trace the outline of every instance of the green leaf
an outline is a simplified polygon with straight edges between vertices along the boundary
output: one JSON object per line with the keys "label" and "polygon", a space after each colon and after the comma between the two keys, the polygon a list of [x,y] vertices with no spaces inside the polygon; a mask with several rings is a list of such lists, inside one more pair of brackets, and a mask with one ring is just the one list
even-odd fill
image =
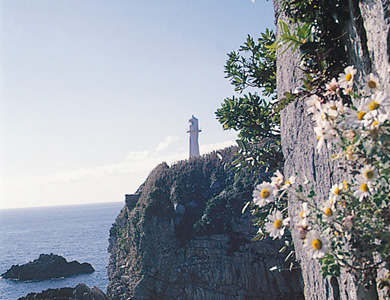
{"label": "green leaf", "polygon": [[252,202],[247,202],[243,208],[242,210],[242,214],[244,214],[247,210],[249,207],[251,203]]}
{"label": "green leaf", "polygon": [[263,238],[263,234],[258,234],[253,238],[252,239],[253,243],[254,242],[258,241]]}

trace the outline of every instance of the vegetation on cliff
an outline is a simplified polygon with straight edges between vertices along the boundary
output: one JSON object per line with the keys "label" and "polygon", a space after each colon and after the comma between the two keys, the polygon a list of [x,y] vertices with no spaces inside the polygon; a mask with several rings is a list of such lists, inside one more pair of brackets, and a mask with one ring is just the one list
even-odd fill
{"label": "vegetation on cliff", "polygon": [[[249,81],[247,77],[257,78],[257,71],[267,71],[263,66],[252,62],[276,59],[286,51],[299,51],[299,72],[303,77],[300,81],[304,85],[295,87],[290,91],[279,91],[279,99],[275,103],[248,101],[256,98],[251,94],[242,98],[227,99],[216,114],[225,129],[240,130],[242,160],[246,163],[236,162],[239,168],[256,168],[259,162],[268,160],[266,155],[258,155],[263,148],[262,142],[264,134],[257,129],[263,126],[271,130],[281,125],[279,119],[272,118],[293,101],[306,99],[307,109],[312,118],[319,152],[326,143],[330,152],[335,154],[329,159],[340,161],[339,168],[348,174],[344,183],[336,181],[327,195],[319,195],[312,189],[308,188],[309,181],[298,172],[286,180],[279,171],[270,180],[256,186],[252,200],[248,203],[259,227],[259,236],[284,237],[290,222],[298,232],[297,236],[304,241],[303,248],[314,258],[319,258],[324,276],[339,277],[342,270],[351,273],[357,286],[376,287],[379,273],[389,268],[389,213],[390,207],[388,194],[389,186],[389,141],[390,100],[388,92],[383,89],[382,82],[388,82],[388,69],[381,79],[369,63],[377,54],[367,52],[369,46],[360,8],[365,5],[378,6],[387,13],[389,5],[382,2],[375,4],[371,1],[330,1],[321,0],[285,1],[277,1],[281,10],[276,13],[284,16],[280,21],[278,38],[271,45],[263,38],[258,41],[263,45],[256,45],[248,39],[245,45],[240,50],[253,51],[248,60],[238,58],[238,52],[230,54],[226,69],[229,77],[239,92],[248,86],[263,88],[265,92],[274,84],[274,78],[270,76],[270,84],[256,84],[259,80]],[[299,216],[289,216],[287,199],[305,203]],[[387,276],[380,278],[379,288],[387,291],[386,297],[390,299],[390,280]],[[368,66],[346,66],[356,60],[356,55],[366,56]],[[359,35],[361,49],[352,49],[355,34]],[[245,151],[248,143],[251,151]],[[291,244],[289,235],[286,244]],[[350,33],[347,26],[353,27]],[[285,193],[288,189],[290,197]],[[321,198],[320,205],[317,198]],[[283,97],[280,92],[285,92]]]}
{"label": "vegetation on cliff", "polygon": [[276,264],[283,264],[284,255],[277,252],[282,243],[268,239],[259,243],[252,243],[251,240],[257,229],[253,225],[249,214],[242,215],[242,205],[252,197],[252,186],[259,180],[264,180],[267,174],[260,172],[256,177],[249,171],[242,171],[237,178],[231,163],[235,158],[236,146],[184,161],[180,161],[170,166],[165,163],[158,165],[150,174],[133,199],[138,201],[128,201],[117,218],[110,231],[109,248],[110,257],[107,269],[109,278],[108,294],[111,299],[259,299],[258,294],[264,294],[264,299],[286,299],[290,300],[303,299],[299,270],[293,270],[287,273],[270,272],[269,269]]}
{"label": "vegetation on cliff", "polygon": [[[265,178],[267,174],[261,172],[255,177],[250,171],[243,171],[236,179],[236,174],[231,165],[238,147],[231,147],[185,161],[180,161],[170,166],[165,163],[161,163],[149,174],[148,178],[137,192],[139,199],[135,207],[125,206],[118,217],[118,224],[125,223],[119,220],[125,219],[128,226],[141,227],[152,218],[163,220],[173,220],[175,224],[175,233],[178,239],[185,241],[197,235],[209,235],[225,233],[231,235],[231,220],[241,216],[243,204],[251,199],[252,194],[251,187],[258,181]],[[122,240],[122,247],[126,249],[126,235],[129,231],[118,225],[114,225],[110,232],[111,236],[116,236]]]}

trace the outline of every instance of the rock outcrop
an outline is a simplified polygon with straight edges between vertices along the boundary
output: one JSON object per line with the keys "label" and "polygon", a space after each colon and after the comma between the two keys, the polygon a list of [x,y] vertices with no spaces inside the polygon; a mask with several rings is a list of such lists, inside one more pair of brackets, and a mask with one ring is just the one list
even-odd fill
{"label": "rock outcrop", "polygon": [[303,299],[299,269],[288,270],[288,264],[283,272],[270,272],[270,268],[276,265],[283,267],[285,255],[278,252],[282,244],[277,240],[250,241],[257,231],[252,224],[252,216],[241,212],[243,205],[250,200],[255,181],[264,179],[265,174],[255,177],[251,174],[243,172],[237,181],[234,180],[234,173],[230,166],[236,148],[229,148],[222,151],[180,162],[170,167],[164,163],[155,168],[136,194],[139,196],[136,204],[130,202],[124,207],[110,230],[108,275],[109,281],[107,292],[108,299],[176,299],[189,299],[238,300],[242,299],[293,300]]}
{"label": "rock outcrop", "polygon": [[40,254],[39,258],[27,263],[23,265],[14,265],[0,276],[4,278],[24,281],[31,280],[45,280],[53,278],[68,277],[75,275],[82,274],[86,274],[91,273],[95,271],[93,267],[88,263],[80,263],[76,261],[68,262],[67,263],[66,259],[60,256],[52,254]]}
{"label": "rock outcrop", "polygon": [[[386,0],[367,0],[363,1],[347,0],[342,4],[347,6],[345,18],[343,22],[343,41],[350,64],[355,66],[358,70],[358,77],[362,78],[372,72],[378,75],[385,90],[389,91],[390,83],[390,2]],[[303,98],[291,104],[282,112],[281,124],[282,144],[285,159],[284,172],[287,177],[297,173],[306,176],[313,185],[319,197],[313,200],[317,203],[323,200],[320,195],[328,195],[330,187],[346,174],[340,173],[334,163],[329,160],[330,154],[327,150],[320,154],[315,149],[317,143],[311,120],[307,115]],[[302,242],[294,237],[296,252],[302,268],[302,275],[304,282],[306,299],[317,300],[337,300],[378,299],[375,291],[365,291],[363,287],[356,287],[350,274],[343,273],[339,279],[331,278],[323,279],[319,264],[308,256],[302,248]],[[277,57],[277,79],[278,95],[281,99],[284,92],[293,90],[301,85],[302,74],[299,70],[299,53],[288,51]],[[289,21],[279,10],[285,0],[274,0],[276,23],[280,20]],[[289,207],[290,215],[295,216],[300,211],[300,204],[291,200]]]}
{"label": "rock outcrop", "polygon": [[80,283],[74,288],[67,287],[55,289],[49,289],[45,290],[40,293],[31,293],[23,297],[17,299],[19,300],[33,300],[37,299],[54,300],[107,300],[106,296],[99,288],[95,287],[89,288],[85,283]]}

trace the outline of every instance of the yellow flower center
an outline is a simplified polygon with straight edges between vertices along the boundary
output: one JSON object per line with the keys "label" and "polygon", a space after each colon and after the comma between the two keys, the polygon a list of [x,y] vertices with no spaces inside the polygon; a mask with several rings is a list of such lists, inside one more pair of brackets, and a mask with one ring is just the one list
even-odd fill
{"label": "yellow flower center", "polygon": [[358,113],[357,118],[358,120],[362,120],[366,113],[361,111],[361,112]]}
{"label": "yellow flower center", "polygon": [[305,218],[304,213],[305,215],[305,211],[303,210],[302,210],[299,215],[301,219],[304,219]]}
{"label": "yellow flower center", "polygon": [[380,105],[378,105],[380,104],[374,101],[373,101],[371,102],[370,102],[368,106],[370,110],[374,110],[378,109]]}
{"label": "yellow flower center", "polygon": [[290,181],[286,181],[285,184],[286,185],[291,185],[291,182]]}
{"label": "yellow flower center", "polygon": [[337,110],[337,107],[336,106],[332,106],[331,108],[330,106],[330,109],[335,110]]}
{"label": "yellow flower center", "polygon": [[364,176],[368,179],[372,179],[374,176],[374,172],[371,170],[367,170],[364,174]]}
{"label": "yellow flower center", "polygon": [[313,240],[311,244],[312,248],[318,251],[318,250],[322,249],[322,242],[318,239],[314,239],[316,240]]}
{"label": "yellow flower center", "polygon": [[345,79],[346,81],[350,81],[352,78],[352,76],[349,72],[347,75],[346,73]]}
{"label": "yellow flower center", "polygon": [[318,141],[320,138],[321,140],[321,136],[317,136]]}
{"label": "yellow flower center", "polygon": [[364,184],[361,184],[360,188],[362,192],[367,192],[368,191],[368,187],[367,184],[363,183]]}
{"label": "yellow flower center", "polygon": [[266,198],[270,195],[270,191],[267,189],[262,189],[260,193],[261,198]]}
{"label": "yellow flower center", "polygon": [[335,196],[336,195],[339,195],[341,191],[339,187],[336,187],[334,191]]}
{"label": "yellow flower center", "polygon": [[331,217],[333,214],[332,210],[330,208],[326,208],[328,209],[325,209],[324,213],[327,217]]}
{"label": "yellow flower center", "polygon": [[275,220],[273,225],[274,225],[275,228],[278,229],[282,228],[282,224],[283,225],[281,220]]}
{"label": "yellow flower center", "polygon": [[374,80],[370,80],[368,83],[369,88],[373,89],[377,88],[377,84]]}
{"label": "yellow flower center", "polygon": [[372,123],[373,128],[374,127],[377,127],[379,125],[378,121],[374,120]]}
{"label": "yellow flower center", "polygon": [[343,183],[344,185],[344,189],[348,190],[348,184],[346,180],[345,179]]}

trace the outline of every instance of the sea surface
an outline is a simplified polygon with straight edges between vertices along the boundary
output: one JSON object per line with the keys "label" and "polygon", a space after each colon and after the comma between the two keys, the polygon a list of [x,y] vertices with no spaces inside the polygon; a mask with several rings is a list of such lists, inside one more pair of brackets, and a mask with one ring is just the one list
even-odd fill
{"label": "sea surface", "polygon": [[69,262],[77,259],[80,263],[87,262],[94,267],[95,273],[42,281],[28,282],[16,281],[0,278],[0,300],[15,300],[32,292],[38,292],[50,288],[73,287],[82,281],[90,287],[95,286],[106,292],[108,282],[106,268],[108,261],[108,254],[107,250],[108,244],[109,230],[124,204],[121,202],[111,203],[37,208],[9,209],[0,210],[0,274],[4,273],[14,264],[23,264],[38,258],[41,253],[49,254],[51,253],[63,256]]}

